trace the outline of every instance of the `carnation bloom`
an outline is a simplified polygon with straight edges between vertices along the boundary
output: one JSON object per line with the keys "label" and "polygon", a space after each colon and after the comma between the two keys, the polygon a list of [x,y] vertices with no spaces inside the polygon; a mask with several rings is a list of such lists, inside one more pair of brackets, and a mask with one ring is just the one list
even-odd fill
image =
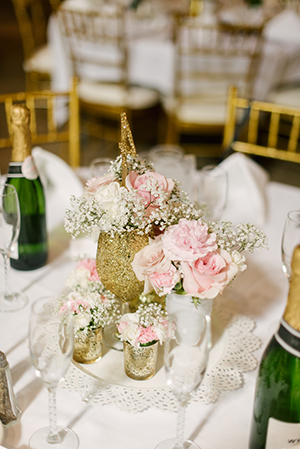
{"label": "carnation bloom", "polygon": [[163,295],[171,293],[171,292],[175,286],[180,280],[180,275],[179,271],[175,268],[175,266],[171,264],[170,268],[168,271],[159,273],[155,271],[155,272],[149,275],[149,279],[156,292],[158,294],[162,292]]}
{"label": "carnation bloom", "polygon": [[203,299],[216,297],[220,293],[222,293],[225,288],[238,272],[238,268],[228,252],[223,250],[222,250],[207,254],[207,255],[194,261],[181,263],[181,267],[183,275],[183,287],[187,294]]}
{"label": "carnation bloom", "polygon": [[218,250],[216,233],[209,233],[207,224],[197,220],[180,219],[177,225],[170,226],[162,236],[163,248],[165,254],[168,259],[175,261],[186,261],[190,262],[207,255],[208,253]]}
{"label": "carnation bloom", "polygon": [[96,266],[96,260],[94,259],[82,259],[76,266],[76,270],[81,269],[85,269],[89,270],[88,280],[91,281],[98,281],[100,280],[98,274]]}

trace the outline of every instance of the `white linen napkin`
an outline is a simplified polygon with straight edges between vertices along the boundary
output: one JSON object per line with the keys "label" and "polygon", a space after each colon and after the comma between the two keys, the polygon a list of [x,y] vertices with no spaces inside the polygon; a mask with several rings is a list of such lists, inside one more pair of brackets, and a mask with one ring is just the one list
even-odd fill
{"label": "white linen napkin", "polygon": [[265,222],[267,211],[267,205],[265,192],[267,183],[269,179],[269,174],[259,165],[246,155],[239,153],[234,153],[224,160],[220,165],[228,173],[228,190],[226,207],[222,218],[232,221],[235,224],[248,222],[253,224],[258,227],[262,226]]}
{"label": "white linen napkin", "polygon": [[39,147],[34,147],[32,150],[32,154],[38,171],[45,190],[46,202],[46,212],[47,228],[49,232],[62,223],[66,208],[70,207],[70,199],[71,195],[78,196],[82,194],[84,189],[82,184],[78,177],[70,166],[58,156]]}
{"label": "white linen napkin", "polygon": [[292,44],[300,44],[300,18],[298,14],[294,11],[290,9],[285,9],[273,18],[268,22],[264,29],[264,36],[267,40],[278,41],[281,43]]}

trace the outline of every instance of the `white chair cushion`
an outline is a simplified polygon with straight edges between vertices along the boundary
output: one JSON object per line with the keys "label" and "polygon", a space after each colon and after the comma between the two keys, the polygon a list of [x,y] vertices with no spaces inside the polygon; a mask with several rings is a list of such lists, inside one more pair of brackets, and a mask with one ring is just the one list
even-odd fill
{"label": "white chair cushion", "polygon": [[78,95],[81,100],[91,103],[105,105],[115,107],[127,107],[131,109],[145,109],[156,105],[159,101],[159,95],[155,90],[139,87],[131,87],[127,90],[118,85],[110,84],[97,84],[96,82],[80,81],[78,84]]}
{"label": "white chair cushion", "polygon": [[226,101],[220,101],[220,99],[209,102],[205,101],[201,102],[189,102],[183,103],[177,107],[174,98],[165,98],[162,102],[164,108],[168,115],[174,112],[177,119],[183,123],[201,125],[224,125],[226,121]]}
{"label": "white chair cushion", "polygon": [[295,86],[295,88],[285,89],[275,91],[275,90],[270,92],[267,97],[266,101],[280,105],[293,107],[300,108],[300,87],[296,88]]}
{"label": "white chair cushion", "polygon": [[46,45],[36,51],[30,59],[25,61],[23,65],[25,72],[34,71],[40,73],[47,73],[50,75],[52,74],[54,67],[54,59],[51,51],[50,46]]}

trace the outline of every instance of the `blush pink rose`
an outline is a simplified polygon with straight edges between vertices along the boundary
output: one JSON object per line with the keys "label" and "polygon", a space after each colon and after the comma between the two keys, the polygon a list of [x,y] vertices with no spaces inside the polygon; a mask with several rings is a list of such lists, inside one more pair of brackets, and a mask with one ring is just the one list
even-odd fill
{"label": "blush pink rose", "polygon": [[183,275],[183,287],[187,294],[193,296],[201,298],[199,299],[213,298],[222,293],[225,288],[238,272],[238,268],[227,251],[221,250],[209,254],[192,262],[182,262],[181,267]]}
{"label": "blush pink rose", "polygon": [[95,177],[87,181],[85,188],[85,191],[89,192],[90,194],[94,194],[98,189],[101,186],[110,184],[112,182],[116,181],[116,179],[114,175],[110,173],[108,173],[101,177]]}
{"label": "blush pink rose", "polygon": [[150,191],[146,190],[146,185],[149,180],[154,180],[163,190],[165,192],[170,195],[174,187],[174,183],[171,178],[167,178],[160,174],[155,172],[148,172],[142,175],[138,175],[137,173],[132,171],[127,175],[125,183],[128,189],[132,188],[136,190],[138,195],[144,199],[145,205],[148,209],[148,215],[153,210],[159,206],[155,204],[156,198],[151,195]]}
{"label": "blush pink rose", "polygon": [[170,269],[166,272],[159,273],[157,272],[152,273],[154,274],[149,275],[149,279],[157,294],[158,292],[158,295],[161,291],[163,294],[169,294],[175,286],[180,280],[180,274],[177,270],[174,265],[171,265]]}
{"label": "blush pink rose", "polygon": [[149,239],[149,244],[136,254],[132,263],[132,268],[135,273],[137,278],[141,281],[145,281],[144,288],[144,294],[149,293],[153,289],[149,278],[152,274],[157,273],[162,273],[167,272],[171,269],[172,263],[165,256],[162,246],[161,236],[159,236],[154,239]]}
{"label": "blush pink rose", "polygon": [[196,220],[180,219],[178,224],[169,227],[162,236],[163,247],[166,257],[171,260],[178,261],[186,261],[190,262],[206,255],[209,253],[217,250],[217,241],[215,233],[208,233],[208,225]]}
{"label": "blush pink rose", "polygon": [[76,269],[85,269],[89,270],[90,274],[87,278],[91,281],[98,281],[100,280],[98,274],[96,266],[96,262],[95,259],[83,259],[76,265]]}
{"label": "blush pink rose", "polygon": [[139,326],[137,338],[137,342],[141,342],[139,343],[144,344],[151,342],[155,340],[158,340],[158,338],[152,326],[145,328],[141,326]]}

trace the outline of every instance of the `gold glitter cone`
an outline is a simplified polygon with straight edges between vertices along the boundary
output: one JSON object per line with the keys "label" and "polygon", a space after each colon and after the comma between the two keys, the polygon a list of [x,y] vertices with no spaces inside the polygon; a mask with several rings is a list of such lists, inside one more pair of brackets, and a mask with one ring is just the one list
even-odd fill
{"label": "gold glitter cone", "polygon": [[134,258],[135,254],[148,244],[148,235],[140,235],[134,231],[117,234],[113,237],[106,233],[100,233],[98,241],[98,247],[96,259],[96,266],[99,277],[105,288],[116,295],[123,303],[133,300],[141,294],[144,288],[144,283],[138,280],[132,268],[131,264]]}

